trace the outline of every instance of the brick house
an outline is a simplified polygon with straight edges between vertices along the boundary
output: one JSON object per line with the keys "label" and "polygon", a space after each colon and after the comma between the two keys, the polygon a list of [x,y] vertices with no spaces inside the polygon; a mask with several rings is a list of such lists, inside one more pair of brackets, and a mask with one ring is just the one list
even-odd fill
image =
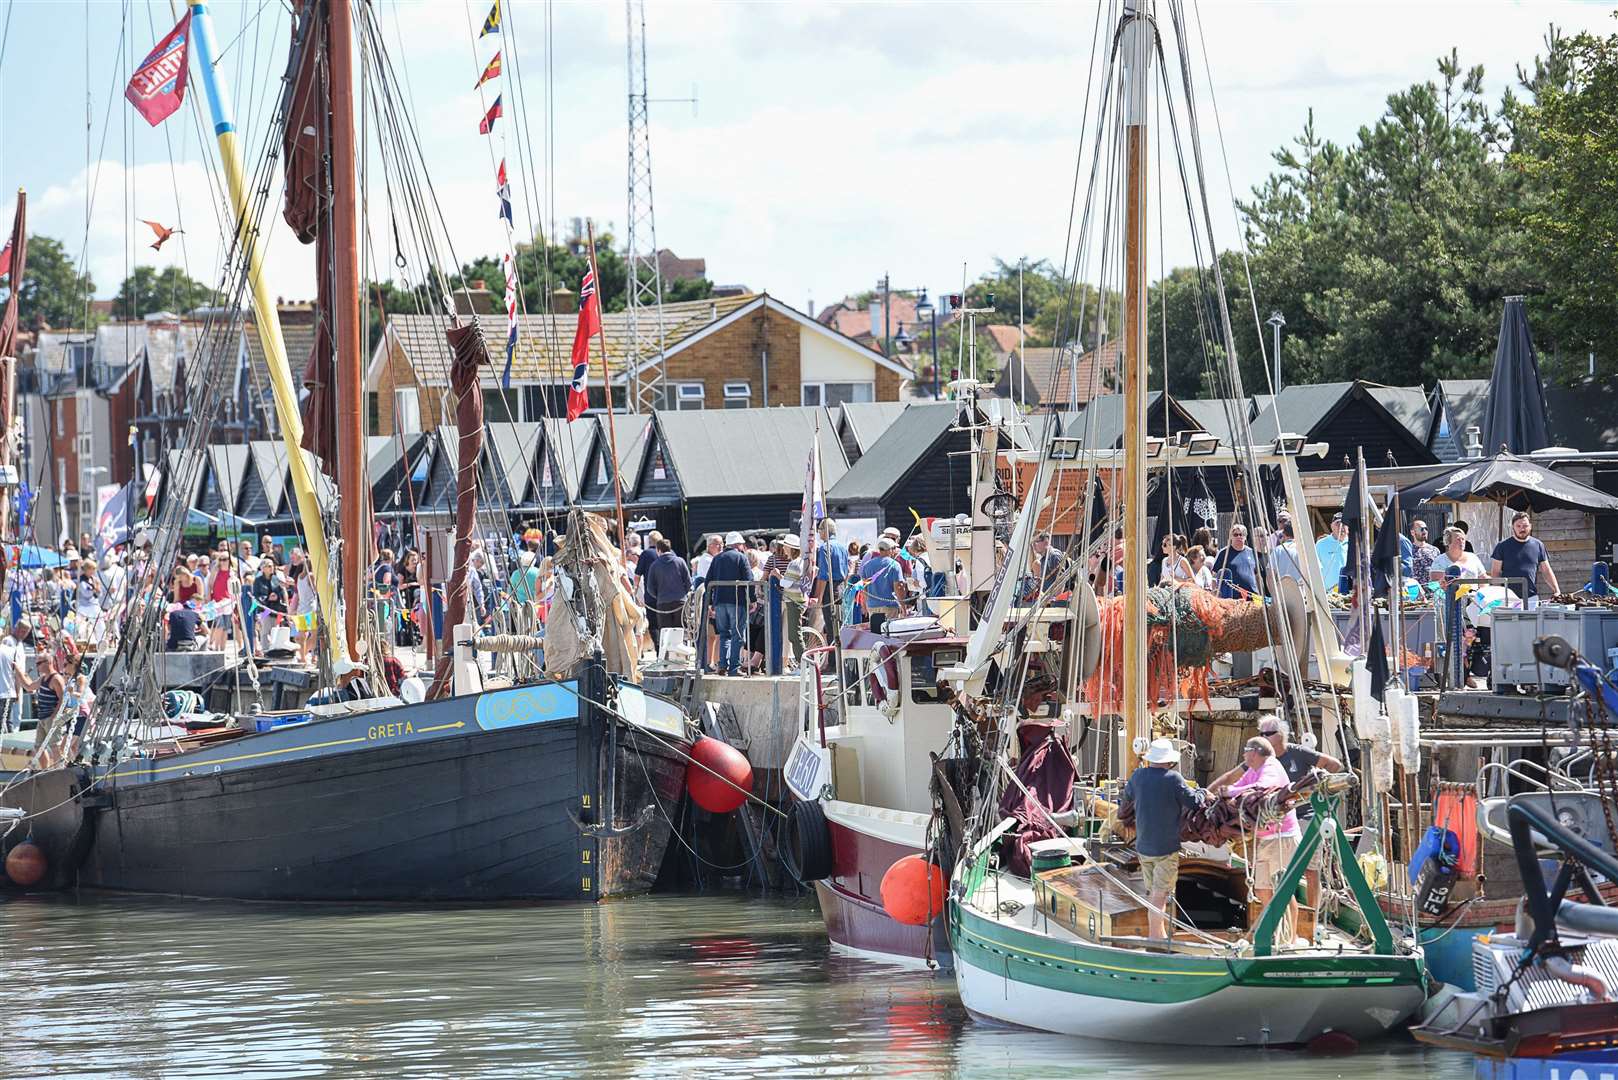
{"label": "brick house", "polygon": [[[772,406],[840,405],[846,402],[898,401],[915,373],[902,359],[888,358],[764,293],[663,305],[665,408],[674,411]],[[391,314],[365,372],[372,434],[433,429],[447,420],[445,405],[450,356],[444,334],[445,320],[435,316]],[[504,363],[505,323],[499,315],[479,317],[494,367],[484,378],[485,416],[491,421],[534,421],[565,413],[566,389],[572,373],[570,354],[576,314],[521,315],[509,390],[497,386]],[[606,357],[615,408],[623,408],[630,380],[628,315],[619,311],[603,315]],[[598,341],[593,341],[588,387],[592,408],[606,406]]]}

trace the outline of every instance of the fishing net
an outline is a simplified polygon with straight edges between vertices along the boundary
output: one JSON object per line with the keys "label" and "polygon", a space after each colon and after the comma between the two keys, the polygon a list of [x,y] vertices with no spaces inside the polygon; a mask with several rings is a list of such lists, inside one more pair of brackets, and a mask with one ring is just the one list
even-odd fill
{"label": "fishing net", "polygon": [[[1207,703],[1211,700],[1208,666],[1215,655],[1228,652],[1248,652],[1266,647],[1274,640],[1273,613],[1264,604],[1244,599],[1225,599],[1187,582],[1155,586],[1146,592],[1147,632],[1147,700],[1163,706],[1178,696]],[[1124,701],[1123,666],[1126,597],[1106,597],[1099,602],[1101,659],[1086,685],[1086,696],[1098,713],[1120,712]]]}

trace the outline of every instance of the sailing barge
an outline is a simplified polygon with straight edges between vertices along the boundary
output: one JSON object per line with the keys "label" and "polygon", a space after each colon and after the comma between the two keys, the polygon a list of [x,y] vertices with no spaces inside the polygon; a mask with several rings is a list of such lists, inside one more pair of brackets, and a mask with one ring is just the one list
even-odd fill
{"label": "sailing barge", "polygon": [[[487,678],[478,650],[532,656],[542,643],[520,631],[485,639],[465,623],[483,424],[479,376],[491,365],[478,327],[463,324],[440,289],[460,437],[453,570],[446,592],[444,646],[427,700],[411,703],[381,692],[381,679],[365,672],[361,621],[371,552],[362,413],[354,99],[356,19],[373,44],[381,41],[370,6],[305,0],[298,8],[277,122],[288,172],[286,216],[303,242],[318,241],[323,335],[310,362],[309,448],[274,305],[260,269],[259,225],[242,166],[206,5],[193,3],[187,18],[236,214],[237,242],[227,277],[235,321],[248,290],[263,340],[308,552],[331,682],[294,722],[239,715],[227,729],[190,737],[167,723],[151,671],[167,612],[162,574],[175,561],[187,507],[169,499],[155,528],[152,558],[136,583],[109,679],[86,725],[59,722],[60,764],[15,776],[0,793],[0,804],[24,811],[2,841],[7,855],[24,844],[32,887],[78,887],[259,900],[483,901],[521,899],[594,900],[648,889],[662,866],[694,736],[680,708],[636,686],[633,618],[602,523],[573,509],[562,552],[543,682],[513,664],[508,679]],[[330,545],[311,473],[318,462],[334,466],[342,542]],[[216,334],[201,367],[202,402],[224,401],[224,334]],[[432,221],[423,212],[394,224],[416,234],[413,250],[432,250]],[[204,408],[191,416],[187,445],[207,445],[216,410]],[[408,118],[387,114],[387,137],[406,147]],[[387,65],[376,65],[363,76],[385,81]]]}

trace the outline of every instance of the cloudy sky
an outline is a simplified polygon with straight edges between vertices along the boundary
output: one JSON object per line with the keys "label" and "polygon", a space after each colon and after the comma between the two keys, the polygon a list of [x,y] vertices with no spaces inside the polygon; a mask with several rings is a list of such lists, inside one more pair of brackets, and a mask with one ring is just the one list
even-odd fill
{"label": "cloudy sky", "polygon": [[[1094,3],[704,3],[649,0],[647,38],[651,97],[666,100],[651,105],[658,244],[706,260],[713,280],[768,290],[796,306],[823,305],[891,273],[895,287],[958,288],[964,263],[974,277],[995,259],[1061,258],[1095,10]],[[149,128],[121,98],[129,69],[175,22],[168,0],[2,0],[6,42],[0,62],[0,190],[29,189],[31,231],[57,237],[86,262],[101,296],[110,295],[132,265],[179,265],[204,282],[218,279],[221,205],[201,96],[161,127]],[[621,232],[625,213],[625,12],[619,3],[508,3],[506,37],[475,37],[490,0],[373,0],[426,147],[428,169],[460,261],[501,248],[491,160],[503,152],[511,161],[520,228],[529,223],[523,207],[553,199],[559,220],[588,216]],[[1321,134],[1344,142],[1377,116],[1387,95],[1434,73],[1434,58],[1455,46],[1464,64],[1483,63],[1493,97],[1540,48],[1548,26],[1613,32],[1612,5],[1551,2],[1198,2],[1200,22],[1234,187],[1243,194],[1269,172],[1271,151],[1297,134],[1311,106]],[[257,156],[287,46],[288,16],[282,0],[210,3],[245,145]],[[276,220],[268,262],[274,291],[289,298],[312,296],[312,257]],[[492,139],[476,132],[491,95],[470,89],[498,47],[506,48],[505,116]],[[393,246],[379,194],[372,195],[371,240],[385,263]],[[185,226],[185,234],[154,254],[142,217]],[[545,169],[548,81],[554,84],[554,173]],[[516,124],[533,139],[534,170],[518,152]],[[1216,226],[1231,238],[1230,216],[1216,207]],[[1186,256],[1171,228],[1170,263]]]}

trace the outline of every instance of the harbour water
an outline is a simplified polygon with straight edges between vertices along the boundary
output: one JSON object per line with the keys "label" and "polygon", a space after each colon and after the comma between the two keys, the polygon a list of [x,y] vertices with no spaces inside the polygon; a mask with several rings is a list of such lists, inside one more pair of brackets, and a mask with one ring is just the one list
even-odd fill
{"label": "harbour water", "polygon": [[966,1016],[949,979],[831,954],[812,901],[772,901],[732,894],[648,897],[593,907],[415,908],[264,905],[85,895],[23,898],[0,903],[7,1047],[0,1075],[98,1077],[209,1076],[258,1077],[771,1076],[837,1075],[1290,1078],[1473,1077],[1471,1058],[1425,1050],[1401,1036],[1347,1057],[1316,1057],[1293,1051],[1194,1051],[1090,1042],[989,1027]]}

